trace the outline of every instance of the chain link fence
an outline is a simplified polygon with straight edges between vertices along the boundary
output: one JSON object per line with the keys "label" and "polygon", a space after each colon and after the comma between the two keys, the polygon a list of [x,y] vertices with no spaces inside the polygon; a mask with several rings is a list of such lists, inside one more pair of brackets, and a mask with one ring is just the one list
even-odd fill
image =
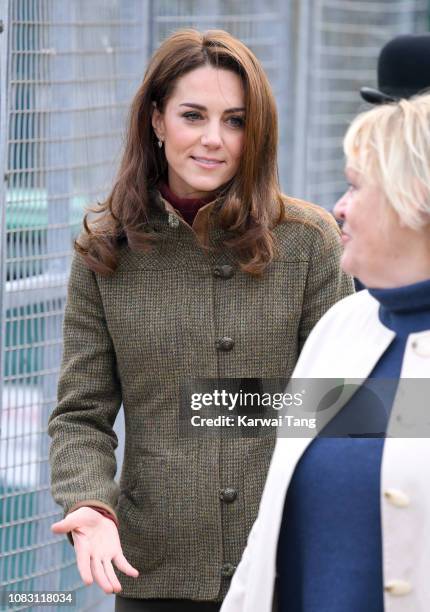
{"label": "chain link fence", "polygon": [[[428,30],[427,1],[286,0],[209,0],[205,3],[189,0],[0,0],[0,17],[4,25],[0,37],[0,178],[0,248],[0,331],[0,589],[23,591],[75,591],[78,610],[112,610],[113,597],[106,597],[98,587],[84,587],[77,571],[73,549],[65,539],[52,536],[49,526],[63,515],[50,497],[49,486],[47,420],[56,402],[56,388],[62,349],[61,328],[73,239],[81,227],[83,207],[106,197],[120,158],[125,119],[129,102],[142,77],[148,56],[170,32],[182,27],[223,28],[240,38],[256,52],[269,75],[277,100],[280,119],[280,178],[285,191],[331,208],[344,187],[341,141],[347,124],[360,108],[359,87],[376,85],[375,65],[379,49],[393,34]],[[25,603],[1,609],[32,609]],[[119,464],[123,440],[119,421]]]}

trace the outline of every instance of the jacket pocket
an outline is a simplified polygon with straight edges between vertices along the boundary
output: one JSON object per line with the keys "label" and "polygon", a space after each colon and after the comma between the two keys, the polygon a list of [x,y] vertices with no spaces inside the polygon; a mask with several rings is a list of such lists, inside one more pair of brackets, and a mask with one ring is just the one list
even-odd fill
{"label": "jacket pocket", "polygon": [[119,533],[125,556],[138,569],[147,570],[153,569],[161,564],[166,556],[167,538],[166,481],[166,466],[164,457],[152,456],[144,456],[135,463],[136,477],[132,479],[129,485],[121,491],[118,502]]}

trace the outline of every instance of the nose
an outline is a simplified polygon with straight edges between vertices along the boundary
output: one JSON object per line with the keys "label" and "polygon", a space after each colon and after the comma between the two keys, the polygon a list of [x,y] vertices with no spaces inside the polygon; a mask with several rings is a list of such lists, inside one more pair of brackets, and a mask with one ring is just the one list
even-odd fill
{"label": "nose", "polygon": [[348,195],[348,191],[346,191],[336,203],[333,210],[333,213],[335,217],[338,221],[344,221],[346,217],[346,212]]}
{"label": "nose", "polygon": [[221,146],[222,142],[220,127],[217,121],[213,121],[208,123],[204,132],[202,135],[201,140],[202,145],[211,148],[218,148]]}

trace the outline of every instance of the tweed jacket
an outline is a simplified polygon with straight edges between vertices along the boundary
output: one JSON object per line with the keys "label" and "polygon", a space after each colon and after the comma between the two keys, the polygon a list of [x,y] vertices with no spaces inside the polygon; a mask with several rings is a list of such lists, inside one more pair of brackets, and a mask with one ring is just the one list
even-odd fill
{"label": "tweed jacket", "polygon": [[[422,420],[422,415],[429,415],[425,396],[418,402],[414,385],[398,388],[388,425],[382,458],[380,502],[381,511],[384,612],[427,612],[430,607],[430,527],[428,521],[430,506],[429,466],[430,462],[429,421],[428,416]],[[378,316],[379,302],[366,291],[361,291],[334,305],[314,328],[301,354],[293,375],[296,379],[343,379],[358,384],[366,379],[395,336],[395,332],[382,324]],[[285,432],[277,440],[261,501],[258,517],[251,531],[247,545],[220,612],[270,612],[277,609],[275,593],[276,563],[279,532],[282,520],[286,494],[297,464],[313,438],[287,438]],[[402,363],[401,377],[407,379],[430,379],[430,330],[409,334]],[[352,385],[345,385],[341,394],[328,412],[327,423],[349,401]],[[411,422],[415,425],[412,430],[416,435],[417,425],[427,423],[421,437],[403,437]]]}
{"label": "tweed jacket", "polygon": [[[124,556],[141,572],[137,580],[118,572],[123,596],[137,598],[176,598],[220,601],[228,588],[256,514],[276,436],[244,439],[181,438],[178,434],[179,385],[190,377],[221,378],[247,377],[266,378],[290,377],[304,341],[317,321],[332,304],[353,291],[352,280],[338,268],[341,249],[337,227],[328,214],[322,216],[313,205],[289,199],[286,210],[298,218],[274,228],[279,253],[261,279],[241,272],[231,251],[217,248],[226,233],[217,226],[212,202],[200,209],[191,228],[159,195],[154,200],[148,226],[159,238],[150,252],[134,252],[125,243],[121,248],[118,269],[109,277],[91,272],[77,253],[73,256],[64,321],[64,348],[58,390],[58,403],[49,420],[52,495],[66,514],[86,504],[108,509],[117,519]],[[117,437],[111,428],[122,403],[124,411],[126,435],[123,467],[119,483],[115,482]],[[211,251],[203,250],[198,238],[203,224],[208,223]],[[234,495],[224,495],[226,489],[234,489]]]}

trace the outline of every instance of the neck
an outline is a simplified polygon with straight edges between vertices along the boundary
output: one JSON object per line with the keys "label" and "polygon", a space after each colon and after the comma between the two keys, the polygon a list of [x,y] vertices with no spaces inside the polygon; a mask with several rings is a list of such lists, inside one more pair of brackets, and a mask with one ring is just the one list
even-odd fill
{"label": "neck", "polygon": [[419,239],[415,235],[416,243],[411,242],[407,257],[403,251],[391,259],[384,269],[379,278],[376,277],[366,281],[361,279],[368,288],[395,288],[409,285],[430,279],[430,246]]}
{"label": "neck", "polygon": [[179,211],[185,221],[190,225],[192,225],[199,209],[210,202],[214,197],[206,195],[206,198],[190,198],[178,197],[165,183],[161,183],[158,187],[161,195],[166,200],[177,210]]}
{"label": "neck", "polygon": [[167,200],[173,205],[180,206],[193,206],[202,205],[211,201],[215,197],[210,193],[206,193],[204,197],[187,195],[186,196],[179,194],[172,190],[168,184],[161,182],[159,185],[159,190],[162,196]]}

